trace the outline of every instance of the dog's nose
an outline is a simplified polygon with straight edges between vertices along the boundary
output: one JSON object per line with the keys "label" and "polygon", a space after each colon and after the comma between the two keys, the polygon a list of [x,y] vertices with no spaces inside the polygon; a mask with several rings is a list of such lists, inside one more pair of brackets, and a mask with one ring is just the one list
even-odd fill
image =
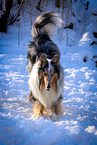
{"label": "dog's nose", "polygon": [[50,89],[50,84],[48,84],[47,89],[48,92]]}

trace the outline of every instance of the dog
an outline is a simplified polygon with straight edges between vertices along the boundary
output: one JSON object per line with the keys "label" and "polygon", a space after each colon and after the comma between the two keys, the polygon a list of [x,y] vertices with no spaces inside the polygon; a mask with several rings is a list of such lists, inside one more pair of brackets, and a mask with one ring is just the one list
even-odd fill
{"label": "dog", "polygon": [[44,116],[51,117],[52,117],[53,113],[54,113],[58,116],[62,114],[62,98],[64,83],[64,73],[63,69],[60,64],[60,51],[56,44],[50,39],[51,35],[53,34],[55,30],[53,26],[57,27],[57,28],[61,26],[63,22],[58,13],[52,12],[46,12],[37,17],[33,25],[32,30],[32,34],[33,42],[31,42],[28,48],[28,53],[27,57],[28,63],[27,67],[29,72],[29,81],[28,81],[30,89],[31,89],[30,95],[28,96],[28,100],[31,101],[33,100],[33,113],[35,117],[42,115]]}

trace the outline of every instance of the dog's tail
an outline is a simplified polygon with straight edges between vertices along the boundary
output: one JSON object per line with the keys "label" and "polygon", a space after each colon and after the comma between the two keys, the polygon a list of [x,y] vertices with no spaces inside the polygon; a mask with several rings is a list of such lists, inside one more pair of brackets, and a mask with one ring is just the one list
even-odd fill
{"label": "dog's tail", "polygon": [[46,12],[44,13],[39,16],[38,16],[33,25],[32,30],[32,37],[33,39],[42,38],[50,37],[56,29],[55,30],[53,26],[55,26],[55,28],[61,27],[61,26],[63,22],[61,18],[60,18],[58,13],[52,12]]}

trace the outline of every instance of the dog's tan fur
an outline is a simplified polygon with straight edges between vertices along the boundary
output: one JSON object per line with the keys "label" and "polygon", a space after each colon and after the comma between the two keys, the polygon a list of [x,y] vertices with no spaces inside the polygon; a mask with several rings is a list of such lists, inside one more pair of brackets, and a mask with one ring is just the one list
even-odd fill
{"label": "dog's tan fur", "polygon": [[38,101],[34,101],[33,105],[34,105],[33,113],[35,117],[42,115],[47,117],[51,117],[52,119],[53,111],[56,115],[60,116],[58,115],[62,115],[62,106],[61,101],[60,99],[57,103],[52,105],[50,113],[48,109],[47,111],[44,106],[39,102]]}

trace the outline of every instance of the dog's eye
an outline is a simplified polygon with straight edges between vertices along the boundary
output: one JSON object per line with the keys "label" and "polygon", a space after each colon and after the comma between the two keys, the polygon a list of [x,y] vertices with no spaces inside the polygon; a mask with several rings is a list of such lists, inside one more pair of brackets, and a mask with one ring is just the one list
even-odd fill
{"label": "dog's eye", "polygon": [[44,73],[45,76],[47,76],[47,73]]}
{"label": "dog's eye", "polygon": [[54,75],[54,71],[52,69],[50,73],[52,77]]}
{"label": "dog's eye", "polygon": [[47,77],[48,72],[46,69],[44,72],[45,77],[46,75]]}
{"label": "dog's eye", "polygon": [[50,75],[53,76],[55,74],[53,73]]}

